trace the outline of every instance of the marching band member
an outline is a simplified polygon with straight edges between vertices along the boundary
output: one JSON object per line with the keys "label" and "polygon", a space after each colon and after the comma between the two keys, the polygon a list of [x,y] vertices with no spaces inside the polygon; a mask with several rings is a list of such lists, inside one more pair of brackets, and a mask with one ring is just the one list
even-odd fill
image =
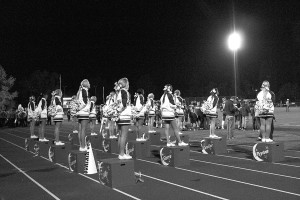
{"label": "marching band member", "polygon": [[84,79],[81,83],[79,89],[77,93],[77,98],[79,102],[79,111],[77,112],[77,116],[79,124],[79,131],[78,135],[79,141],[80,146],[79,151],[87,151],[86,141],[85,140],[86,132],[86,128],[89,121],[90,103],[88,91],[90,87],[90,84],[88,80],[86,79]]}
{"label": "marching band member", "polygon": [[[155,115],[155,110],[154,95],[155,94],[151,93],[149,94],[148,95],[146,106],[147,107],[149,120],[148,125],[148,133],[152,133],[156,131],[153,128],[154,119]],[[147,138],[149,138],[148,135]]]}
{"label": "marching band member", "polygon": [[176,107],[172,93],[172,85],[168,84],[164,86],[164,93],[160,99],[161,103],[162,120],[165,122],[165,131],[167,142],[167,146],[175,146],[175,144],[171,142],[170,143],[169,132],[170,124],[172,128],[177,139],[178,145],[181,146],[186,146],[189,144],[182,142],[179,135],[179,131],[175,120],[175,111]]}
{"label": "marching band member", "polygon": [[138,89],[134,97],[134,103],[133,105],[136,112],[137,113],[135,117],[136,119],[136,125],[135,123],[137,136],[136,140],[138,141],[142,141],[146,140],[142,137],[141,132],[141,131],[145,118],[145,110],[146,112],[144,105],[144,90],[142,89]]}
{"label": "marching band member", "polygon": [[119,93],[118,91],[117,102],[118,104],[117,111],[119,115],[118,119],[116,122],[120,131],[118,143],[119,147],[119,154],[118,158],[121,159],[129,159],[133,158],[129,155],[125,153],[125,145],[127,138],[128,130],[129,126],[131,123],[131,116],[130,95],[128,91],[129,87],[129,82],[127,78],[122,78],[118,81],[118,85]]}
{"label": "marching band member", "polygon": [[96,122],[96,105],[95,103],[97,100],[96,96],[92,96],[91,99],[91,104],[89,117],[90,123],[91,135],[97,135],[94,130]]}
{"label": "marching band member", "polygon": [[63,111],[61,98],[62,96],[62,91],[59,89],[58,89],[53,92],[52,93],[52,105],[56,106],[55,107],[55,116],[54,114],[53,120],[55,124],[55,128],[54,135],[55,139],[54,144],[57,145],[64,145],[64,143],[59,140],[60,130],[63,119],[64,112]]}
{"label": "marching band member", "polygon": [[38,136],[34,135],[35,122],[36,118],[35,107],[35,98],[34,96],[30,96],[29,99],[28,108],[27,113],[28,111],[28,120],[30,123],[30,132],[31,136],[29,137],[34,138],[38,138]]}
{"label": "marching band member", "polygon": [[271,127],[273,121],[274,115],[274,106],[273,102],[275,102],[275,94],[271,91],[270,90],[270,83],[267,81],[263,81],[261,88],[261,90],[258,94],[257,96],[256,109],[258,109],[261,126],[260,127],[260,131],[262,135],[262,142],[274,142],[272,141],[274,140],[270,139]]}
{"label": "marching band member", "polygon": [[[181,131],[183,128],[183,120],[184,114],[183,107],[184,109],[183,102],[183,98],[180,96],[181,94],[180,90],[175,90],[174,93],[174,99],[176,107],[175,111],[176,113],[176,119],[177,125]],[[179,134],[182,134],[180,131]]]}
{"label": "marching band member", "polygon": [[39,102],[37,109],[36,109],[38,113],[39,117],[41,123],[39,129],[39,141],[45,142],[50,141],[44,137],[46,121],[47,121],[47,103],[46,98],[47,100],[48,96],[47,94],[43,94],[41,100]]}
{"label": "marching band member", "polygon": [[215,126],[216,118],[218,117],[217,110],[217,106],[219,98],[218,97],[218,90],[217,88],[213,88],[210,93],[210,95],[207,99],[207,100],[203,105],[201,108],[202,110],[206,115],[209,119],[210,123],[210,137],[214,138],[218,138],[218,137],[215,133]]}

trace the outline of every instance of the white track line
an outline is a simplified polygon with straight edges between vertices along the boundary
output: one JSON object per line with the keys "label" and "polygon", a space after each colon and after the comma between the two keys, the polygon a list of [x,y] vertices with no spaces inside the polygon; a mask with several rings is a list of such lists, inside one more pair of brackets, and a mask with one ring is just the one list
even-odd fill
{"label": "white track line", "polygon": [[287,178],[296,179],[300,180],[300,178],[299,177],[295,177],[286,175],[279,174],[268,172],[257,170],[249,169],[247,168],[239,167],[228,165],[216,163],[205,161],[198,160],[194,159],[189,159],[195,162],[207,163],[209,164],[221,166],[232,168],[243,170],[255,172],[260,173],[267,174],[271,175],[284,177]]}
{"label": "white track line", "polygon": [[[180,170],[187,171],[193,173],[199,174],[212,177],[225,180],[239,183],[252,186],[260,188],[262,188],[275,191],[279,192],[293,195],[298,196],[300,196],[300,194],[290,192],[286,191],[273,188],[263,186],[255,184],[245,182],[232,179],[218,176],[213,175],[200,172],[195,171],[182,168],[178,167],[173,167]],[[153,163],[155,162],[148,161],[146,162]],[[145,160],[139,159],[140,160],[144,161]],[[157,164],[156,162],[155,164]]]}
{"label": "white track line", "polygon": [[[223,155],[216,155],[214,156],[226,157],[235,159],[239,159],[243,160],[252,161],[254,162],[254,160],[243,158],[236,157]],[[282,165],[292,167],[300,168],[300,166],[286,164],[278,163],[271,163],[277,165]],[[5,132],[4,133],[6,134],[17,137],[23,139],[27,139],[20,136],[17,136],[17,135]],[[194,151],[190,150],[190,152],[196,153],[204,155],[206,154],[200,153],[202,152]],[[93,150],[100,151],[100,152],[104,152],[104,151],[99,149],[93,148]],[[156,145],[152,145],[150,146],[160,147],[162,146]],[[119,154],[111,153],[112,154],[118,155]]]}
{"label": "white track line", "polygon": [[[251,159],[243,158],[236,157],[232,156],[220,155],[215,155],[213,156],[226,157],[236,159],[245,160],[254,162],[258,162],[256,161]],[[291,167],[300,168],[300,166],[294,165],[285,164],[279,163],[273,163],[271,164],[278,165],[283,165]],[[207,155],[200,152],[194,151],[189,151],[191,152],[200,154],[205,155]]]}
{"label": "white track line", "polygon": [[[127,196],[137,200],[141,200],[140,199],[129,194],[117,189],[113,188],[112,189]],[[2,138],[0,138],[2,140],[15,146],[24,150],[26,150],[26,149],[18,145],[6,140]],[[80,175],[91,180],[100,184],[100,182],[85,175],[80,173],[77,173]],[[65,166],[58,163],[55,163],[55,164],[67,169],[69,169],[69,168]],[[46,158],[41,156],[41,158],[45,159],[46,160],[50,161],[50,160]],[[35,154],[34,153],[29,151],[29,153]],[[1,153],[0,155],[1,157]]]}
{"label": "white track line", "polygon": [[[273,188],[262,186],[254,184],[249,183],[236,180],[222,177],[217,176],[209,174],[199,172],[191,170],[189,170],[181,168],[176,167],[174,168],[180,169],[186,171],[192,172],[194,173],[201,174],[217,178],[231,181],[240,183],[253,186],[258,187],[259,187],[280,192],[290,194],[297,196],[300,196],[300,194],[289,192]],[[282,165],[296,167],[300,167],[300,166],[289,165],[285,164],[278,163],[274,163],[272,164],[277,164]],[[155,162],[147,161],[145,162],[153,163]],[[139,159],[138,160],[144,161],[146,160]],[[201,152],[196,152],[199,153]],[[220,155],[215,155],[218,156]],[[154,163],[157,164],[159,163]],[[155,146],[154,144],[153,146]],[[235,158],[234,156],[233,158]],[[191,160],[193,160],[192,158]],[[248,158],[247,160],[249,160]],[[271,172],[270,174],[272,174]],[[284,176],[283,174],[282,176]]]}
{"label": "white track line", "polygon": [[47,189],[39,183],[36,180],[31,177],[26,173],[10,161],[1,154],[0,155],[0,156],[15,168],[29,179],[39,187],[42,189],[55,199],[58,200],[60,200],[60,198],[59,198],[54,194]]}
{"label": "white track line", "polygon": [[273,188],[269,187],[267,187],[255,184],[245,182],[232,179],[228,178],[221,177],[209,174],[199,172],[195,171],[182,168],[176,167],[174,168],[182,170],[185,171],[187,171],[193,173],[199,174],[212,177],[225,180],[235,182],[242,184],[248,185],[256,187],[270,190],[283,193],[292,195],[297,196],[299,196],[300,198],[300,194],[290,192],[286,191]]}
{"label": "white track line", "polygon": [[228,199],[218,196],[214,195],[204,192],[197,190],[187,187],[177,184],[170,182],[160,179],[153,177],[143,174],[142,175],[151,179],[152,179],[162,182],[172,185],[182,188],[195,192],[202,194],[206,194],[205,195],[220,199],[224,200],[228,200]]}
{"label": "white track line", "polygon": [[[173,183],[160,179],[150,176],[143,174],[142,175],[151,179],[152,179],[169,184],[179,187],[202,194],[203,194],[214,197],[219,199],[226,200],[228,199],[211,194],[197,190],[187,187]],[[114,190],[121,193],[134,199],[138,200],[140,199],[129,194],[115,188],[111,188]],[[100,184],[100,182],[81,173],[77,173],[80,175],[91,180]],[[10,142],[2,138],[0,138],[1,139],[24,150],[26,149],[20,146]],[[69,169],[69,168],[65,166],[58,163],[55,163],[61,167],[66,168],[64,169]],[[42,158],[48,160],[48,161],[50,160],[42,156]],[[154,162],[148,161],[145,162],[153,163]],[[144,161],[146,160],[139,159],[138,160]],[[161,165],[158,163],[154,163],[159,165]],[[33,152],[29,152],[32,153],[33,155]]]}
{"label": "white track line", "polygon": [[[138,198],[122,191],[115,188],[110,188],[129,197],[137,200],[142,200]],[[87,176],[81,173],[78,173],[78,174],[99,184],[101,184],[100,181],[97,180]],[[58,163],[55,164],[60,165],[58,166],[62,167],[69,170],[69,168],[65,166]]]}

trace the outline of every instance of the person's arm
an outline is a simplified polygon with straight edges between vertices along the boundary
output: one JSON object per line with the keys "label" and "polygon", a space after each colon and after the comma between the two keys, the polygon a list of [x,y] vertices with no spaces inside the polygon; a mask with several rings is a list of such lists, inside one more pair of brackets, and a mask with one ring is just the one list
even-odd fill
{"label": "person's arm", "polygon": [[82,98],[84,103],[87,104],[88,100],[88,98],[87,91],[84,89],[82,89]]}
{"label": "person's arm", "polygon": [[92,111],[94,106],[94,102],[91,102],[90,111],[91,113]]}
{"label": "person's arm", "polygon": [[44,110],[46,102],[43,98],[42,101],[41,109]]}
{"label": "person's arm", "polygon": [[218,102],[218,97],[216,95],[214,98],[213,105],[213,109],[215,107]]}
{"label": "person's arm", "polygon": [[170,104],[174,105],[175,106],[174,98],[173,98],[172,94],[168,93],[167,94],[167,95],[169,99]]}
{"label": "person's arm", "polygon": [[30,106],[31,110],[35,110],[35,107],[33,102],[30,102]]}
{"label": "person's arm", "polygon": [[61,101],[60,103],[59,98],[55,97],[55,104],[57,105],[61,105]]}
{"label": "person's arm", "polygon": [[128,98],[127,93],[126,91],[122,90],[120,91],[121,93],[122,102],[121,102],[123,107],[126,107]]}

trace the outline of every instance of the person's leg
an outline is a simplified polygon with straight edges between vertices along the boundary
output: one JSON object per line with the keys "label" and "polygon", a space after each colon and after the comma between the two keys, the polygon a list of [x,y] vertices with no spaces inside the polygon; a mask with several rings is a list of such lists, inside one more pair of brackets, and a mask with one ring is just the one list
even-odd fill
{"label": "person's leg", "polygon": [[95,127],[96,119],[91,119],[90,121],[90,125],[91,133],[95,133],[95,129],[94,131]]}
{"label": "person's leg", "polygon": [[264,142],[266,138],[266,122],[265,118],[261,117],[260,120],[260,125],[261,123],[260,127],[260,131],[262,135],[262,141]]}
{"label": "person's leg", "polygon": [[231,127],[230,131],[231,129],[230,133],[232,140],[234,137],[235,123],[235,118],[233,117],[231,117]]}
{"label": "person's leg", "polygon": [[80,147],[82,148],[86,148],[86,140],[85,142],[86,132],[87,125],[89,121],[90,120],[83,119],[85,120],[81,120],[81,129],[79,133],[80,133],[79,138],[80,136]]}
{"label": "person's leg", "polygon": [[127,138],[128,130],[129,126],[127,125],[121,125],[123,126],[119,126],[120,131],[119,140],[118,145],[119,143],[119,155],[122,156],[125,154],[125,146]]}
{"label": "person's leg", "polygon": [[216,118],[211,118],[209,119],[210,123],[210,136],[215,136],[215,124]]}
{"label": "person's leg", "polygon": [[252,117],[252,123],[253,131],[256,130],[256,125],[255,127],[256,121],[255,117]]}
{"label": "person's leg", "polygon": [[227,136],[227,140],[230,139],[230,129],[229,124],[230,126],[230,121],[229,116],[226,116],[226,120],[225,118],[226,124]]}
{"label": "person's leg", "polygon": [[32,119],[30,122],[30,132],[31,136],[34,136],[34,130],[35,124],[35,120]]}
{"label": "person's leg", "polygon": [[173,120],[172,122],[171,120],[169,127],[171,125],[172,128],[174,132],[174,134],[179,144],[180,143],[182,142],[180,138],[179,131],[177,124],[175,120]]}
{"label": "person's leg", "polygon": [[137,119],[136,128],[137,134],[137,138],[142,138],[141,132],[141,128],[142,128],[144,122],[144,118],[139,118]]}
{"label": "person's leg", "polygon": [[115,136],[114,129],[114,121],[113,120],[109,120],[108,125],[109,123],[109,135],[111,136]]}
{"label": "person's leg", "polygon": [[82,120],[80,120],[82,119],[78,120],[78,136],[79,146],[81,147],[82,146],[81,142],[81,138],[82,124]]}
{"label": "person's leg", "polygon": [[[103,136],[103,131],[105,131],[109,130],[109,121],[111,121],[107,118],[104,118],[104,116],[101,120],[100,131],[99,129],[100,135],[101,133]],[[104,135],[110,135],[106,133],[105,133]]]}
{"label": "person's leg", "polygon": [[61,121],[57,121],[53,123],[55,123],[55,133],[54,131],[55,142],[59,142],[60,140],[59,139],[60,129],[62,122]]}
{"label": "person's leg", "polygon": [[242,116],[242,128],[245,129],[246,129],[246,116]]}
{"label": "person's leg", "polygon": [[[151,116],[149,116],[148,130],[148,133],[153,131],[153,117]],[[147,137],[148,137],[148,136],[147,135]]]}
{"label": "person's leg", "polygon": [[269,117],[265,119],[266,133],[266,139],[270,139],[271,127],[273,119],[272,117]]}
{"label": "person's leg", "polygon": [[169,123],[165,123],[165,134],[167,142],[168,145],[170,143],[169,132],[170,124]]}
{"label": "person's leg", "polygon": [[44,138],[45,129],[46,121],[46,117],[45,119],[41,119],[41,123],[39,129],[39,137],[40,139],[44,139],[45,137]]}
{"label": "person's leg", "polygon": [[274,140],[273,139],[274,125],[274,118],[272,118],[271,127],[270,135],[270,139]]}
{"label": "person's leg", "polygon": [[224,129],[225,122],[226,118],[226,116],[223,112],[222,118],[221,127],[221,129]]}

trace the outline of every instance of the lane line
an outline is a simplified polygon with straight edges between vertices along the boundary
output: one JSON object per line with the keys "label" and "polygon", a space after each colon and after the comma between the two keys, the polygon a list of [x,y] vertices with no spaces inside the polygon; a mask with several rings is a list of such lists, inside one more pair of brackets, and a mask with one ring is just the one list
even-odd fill
{"label": "lane line", "polygon": [[182,188],[198,193],[207,195],[208,196],[209,196],[220,199],[224,200],[228,200],[228,199],[208,193],[197,190],[187,187],[177,184],[167,181],[153,177],[143,174],[142,175],[148,178],[156,180],[162,182],[172,185]]}
{"label": "lane line", "polygon": [[176,167],[174,168],[182,170],[185,171],[187,171],[193,173],[204,175],[216,178],[225,180],[239,183],[252,186],[260,188],[262,188],[274,191],[283,193],[292,195],[299,196],[300,198],[300,194],[295,193],[282,190],[269,187],[259,185],[246,182],[236,180],[228,178],[216,176],[214,175],[204,173],[195,171],[182,168]]}
{"label": "lane line", "polygon": [[[236,159],[245,160],[254,162],[258,162],[252,159],[242,158],[232,156],[220,155],[215,155],[213,156],[226,157]],[[300,168],[300,166],[294,165],[285,164],[279,163],[273,163],[271,164],[278,165],[283,165],[291,167]],[[191,152],[200,154],[205,155],[207,155],[200,152],[195,151],[191,151]]]}
{"label": "lane line", "polygon": [[[240,181],[233,179],[222,177],[217,176],[205,173],[195,171],[182,168],[178,167],[173,167],[180,170],[187,171],[193,173],[199,174],[212,177],[220,179],[224,179],[225,180],[239,183],[247,185],[249,185],[257,187],[271,190],[284,193],[291,194],[296,196],[300,196],[300,194],[290,192],[286,191],[273,188],[263,186],[255,184],[245,182],[241,181]],[[151,163],[158,164],[150,161],[149,161],[147,161]],[[140,160],[144,161],[145,160],[139,159]]]}
{"label": "lane line", "polygon": [[[142,200],[129,194],[117,189],[113,188],[112,189],[124,195],[125,195],[137,200]],[[18,145],[6,140],[2,138],[0,138],[2,140],[13,145],[26,151],[26,150],[26,149]],[[91,180],[100,184],[100,182],[85,175],[80,173],[77,173],[80,175]],[[65,166],[58,163],[54,163],[54,164],[59,165],[59,166],[64,168],[69,169],[69,168]],[[50,161],[50,160],[42,156],[40,157],[46,160]],[[33,154],[35,153],[28,151],[27,152],[33,153],[31,154]],[[0,156],[2,156],[1,153]]]}
{"label": "lane line", "polygon": [[[254,160],[250,159],[236,157],[223,155],[216,155],[214,156],[226,157],[236,159],[245,160],[255,162]],[[294,165],[285,164],[281,163],[273,163],[271,164],[278,165],[288,166],[291,167],[300,168],[300,166]],[[5,132],[4,133],[6,134],[17,137],[21,139],[27,139],[13,134]],[[199,154],[206,155],[202,153],[197,151],[190,150],[190,152],[191,152]],[[93,148],[93,150],[100,151],[100,152],[104,152],[105,151],[95,148]],[[150,146],[160,147],[162,146],[156,145],[152,145]],[[113,153],[110,154],[118,155],[119,154]],[[74,144],[77,146],[80,146],[76,144]]]}
{"label": "lane line", "polygon": [[261,170],[256,170],[240,167],[239,167],[228,165],[216,163],[205,161],[198,160],[194,159],[189,159],[195,162],[207,163],[209,164],[222,166],[232,168],[244,170],[249,171],[260,173],[267,174],[271,175],[284,177],[287,178],[296,179],[300,180],[300,178],[299,177],[295,177],[286,175],[278,174],[270,172],[260,171]]}
{"label": "lane line", "polygon": [[[197,190],[184,186],[174,183],[173,183],[160,179],[144,174],[142,174],[142,175],[151,179],[152,179],[169,184],[179,187],[202,194],[203,194],[220,199],[225,200],[227,200],[228,199],[218,196],[212,194]],[[122,191],[115,188],[111,188],[114,190],[132,198],[137,200],[141,200],[140,199]],[[80,173],[77,173],[80,175],[91,180],[100,184],[100,182],[92,178]],[[26,149],[20,146],[10,142],[2,138],[0,138],[1,139],[24,150]],[[57,165],[66,169],[70,169],[69,168],[65,166],[58,163],[54,163]],[[148,162],[151,163],[153,163],[155,162],[153,162],[140,159],[137,160]],[[49,159],[42,157],[44,159],[49,161]],[[155,163],[156,164],[160,165],[159,163]],[[29,152],[33,154],[35,153],[31,152]]]}
{"label": "lane line", "polygon": [[60,200],[60,198],[59,198],[54,194],[46,188],[43,186],[30,176],[21,169],[14,164],[1,154],[0,155],[0,156],[15,168],[24,175],[35,184],[46,192],[55,199],[58,200]]}
{"label": "lane line", "polygon": [[[111,188],[111,189],[123,194],[124,195],[125,195],[133,199],[140,200],[142,200],[138,198],[122,191],[118,189],[114,188]],[[81,173],[76,173],[79,174],[81,176],[82,176],[101,185],[103,184],[99,183],[101,182],[97,180],[87,176],[86,175]],[[69,170],[69,168],[65,166],[58,163],[55,163],[61,167]]]}

